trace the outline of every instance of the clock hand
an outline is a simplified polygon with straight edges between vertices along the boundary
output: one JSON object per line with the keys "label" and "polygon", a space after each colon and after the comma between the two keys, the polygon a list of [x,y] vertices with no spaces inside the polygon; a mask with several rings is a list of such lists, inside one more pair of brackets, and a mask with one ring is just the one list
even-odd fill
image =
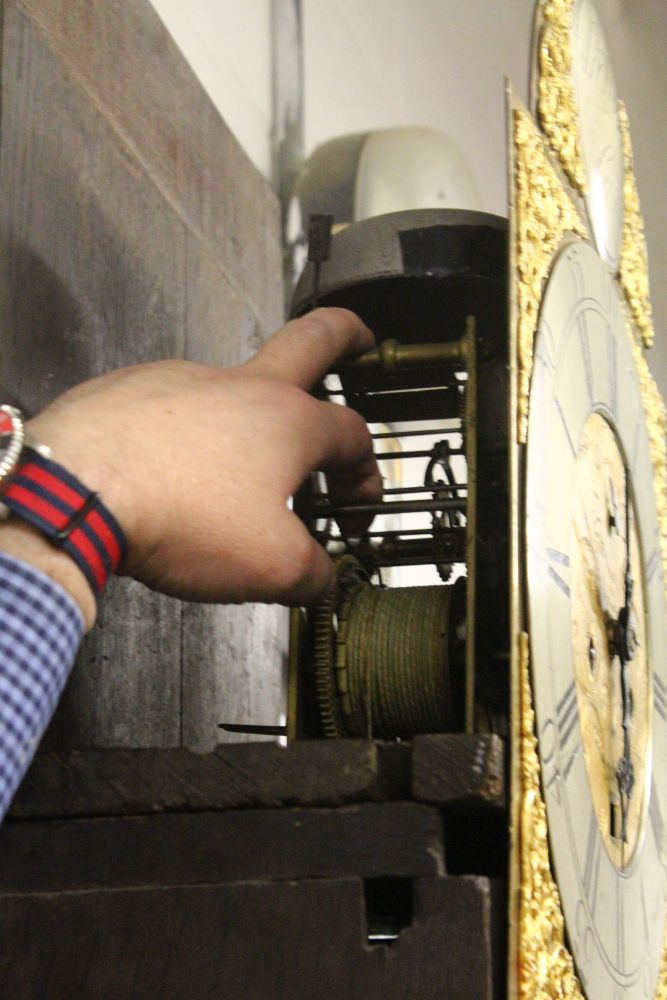
{"label": "clock hand", "polygon": [[631,603],[634,584],[631,571],[630,530],[630,481],[629,470],[625,467],[626,535],[626,563],[624,583],[624,603],[620,610],[615,624],[613,645],[620,662],[620,679],[622,706],[623,752],[616,769],[616,775],[621,805],[621,839],[623,845],[627,840],[627,812],[634,785],[634,770],[631,754],[630,728],[631,724],[631,696],[629,670],[629,664],[636,650],[636,633],[631,622]]}

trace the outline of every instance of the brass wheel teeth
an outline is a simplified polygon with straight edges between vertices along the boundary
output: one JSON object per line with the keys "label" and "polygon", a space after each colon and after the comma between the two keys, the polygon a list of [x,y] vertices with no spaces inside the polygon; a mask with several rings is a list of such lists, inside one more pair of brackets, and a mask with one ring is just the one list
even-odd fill
{"label": "brass wheel teeth", "polygon": [[316,694],[323,730],[327,738],[336,738],[348,735],[341,710],[336,677],[336,666],[334,648],[334,630],[333,617],[337,611],[345,576],[351,576],[358,584],[362,579],[367,577],[358,561],[350,555],[346,555],[337,560],[337,586],[333,594],[314,610],[313,649]]}
{"label": "brass wheel teeth", "polygon": [[325,602],[314,609],[314,664],[316,691],[322,725],[326,738],[335,738],[345,735],[339,708],[335,680],[335,667],[333,653],[333,616],[336,597],[332,596]]}

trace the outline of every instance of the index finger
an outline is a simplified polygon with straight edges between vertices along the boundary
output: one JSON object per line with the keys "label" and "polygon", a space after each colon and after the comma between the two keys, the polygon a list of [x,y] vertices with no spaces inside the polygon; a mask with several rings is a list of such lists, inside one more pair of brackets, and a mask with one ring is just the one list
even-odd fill
{"label": "index finger", "polygon": [[245,366],[267,376],[290,382],[305,390],[311,389],[334,365],[342,357],[360,353],[373,347],[375,342],[373,334],[357,315],[346,309],[335,307],[317,308],[303,317],[292,320],[273,336]]}

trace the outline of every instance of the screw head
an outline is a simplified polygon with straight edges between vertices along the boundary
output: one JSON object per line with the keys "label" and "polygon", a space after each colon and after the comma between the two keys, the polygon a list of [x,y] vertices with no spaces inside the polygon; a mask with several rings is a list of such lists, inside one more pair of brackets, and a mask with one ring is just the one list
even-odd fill
{"label": "screw head", "polygon": [[598,656],[594,640],[592,636],[589,638],[588,653],[589,668],[591,673],[595,673],[597,665]]}

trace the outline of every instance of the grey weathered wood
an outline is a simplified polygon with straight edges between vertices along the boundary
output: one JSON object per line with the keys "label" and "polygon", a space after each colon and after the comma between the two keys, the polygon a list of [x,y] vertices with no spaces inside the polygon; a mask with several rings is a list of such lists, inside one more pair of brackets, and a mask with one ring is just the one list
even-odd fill
{"label": "grey weathered wood", "polygon": [[85,1000],[145,1000],[150,997],[177,1000],[224,997],[228,1000],[408,1000],[493,1000],[500,997],[500,977],[494,974],[497,906],[487,879],[440,878],[415,881],[414,922],[390,947],[367,947],[362,885],[358,880],[324,880],[267,884],[261,882],[123,891],[0,896],[0,979],[10,1000],[62,1000],[65,996]]}
{"label": "grey weathered wood", "polygon": [[10,818],[18,819],[80,816],[133,815],[179,810],[201,810],[258,807],[341,805],[361,801],[408,798],[408,779],[393,768],[393,754],[373,743],[359,740],[331,741],[297,741],[284,748],[274,744],[241,744],[221,746],[209,754],[196,754],[184,749],[164,750],[93,750],[38,754],[11,807]]}
{"label": "grey weathered wood", "polygon": [[98,621],[94,631],[83,642],[72,677],[42,744],[43,750],[65,747],[128,746],[137,747],[178,746],[181,740],[181,658],[180,654],[181,614],[180,602],[150,592],[134,581],[110,580],[107,593],[99,605]]}
{"label": "grey weathered wood", "polygon": [[415,803],[372,803],[329,809],[238,810],[131,817],[20,822],[7,821],[0,830],[0,892],[42,891],[140,885],[170,885],[265,879],[438,875],[444,872],[441,825],[438,810]]}
{"label": "grey weathered wood", "polygon": [[[285,701],[283,668],[287,645],[287,611],[276,606],[208,606],[184,604],[182,654],[183,672],[182,739],[183,745],[199,750],[211,750],[218,742],[241,741],[248,737],[227,734],[218,728],[219,722],[277,724]],[[225,274],[218,259],[192,253],[188,265],[188,312],[187,357],[216,367],[243,363],[261,344],[267,331],[262,329],[254,312],[249,312],[240,292],[233,298],[225,286]],[[219,476],[234,479],[235,469],[219,469]],[[276,301],[274,325],[278,326],[279,306]],[[254,240],[264,239],[260,232],[255,232]],[[275,282],[275,274],[268,277],[269,285]]]}
{"label": "grey weathered wood", "polygon": [[220,606],[191,604],[183,607],[183,670],[182,745],[201,751],[210,750],[218,743],[266,739],[261,737],[226,732],[219,728],[219,723],[278,725],[284,722],[286,679],[284,672],[287,642],[286,612],[284,608],[264,605]]}
{"label": "grey weathered wood", "polygon": [[138,0],[22,0],[4,4],[17,7],[39,25],[58,61],[67,67],[113,127],[135,162],[148,174],[199,243],[206,243],[234,286],[251,305],[263,329],[269,328],[278,320],[282,306],[281,294],[279,208],[267,185],[229,131],[149,2]]}
{"label": "grey weathered wood", "polygon": [[506,805],[506,789],[504,769],[504,747],[501,739],[495,735],[434,734],[414,737],[412,748],[412,794],[416,800],[435,803],[452,810],[473,809],[483,807],[502,807]]}
{"label": "grey weathered wood", "polygon": [[[212,749],[218,742],[237,742],[249,737],[228,734],[218,728],[219,722],[278,724],[285,701],[285,680],[283,673],[287,644],[287,612],[283,608],[263,605],[220,606],[184,604],[182,654],[183,672],[182,743],[199,751]],[[240,294],[232,300],[224,284],[224,274],[217,259],[192,254],[188,271],[188,310],[187,357],[200,362],[218,366],[227,366],[243,362],[260,346],[265,334],[254,313],[249,313]],[[219,470],[221,477],[234,479],[235,469]],[[224,335],[233,329],[235,336]]]}
{"label": "grey weathered wood", "polygon": [[[69,385],[123,364],[174,356],[225,364],[245,359],[279,323],[282,305],[278,202],[227,129],[147,0],[2,0],[2,102],[0,176],[0,381],[4,394],[34,412]],[[180,604],[123,581],[112,583],[101,607],[99,625],[84,645],[60,711],[45,742],[51,747],[215,745],[220,704],[233,718],[251,712],[274,717],[280,709],[282,633],[275,611],[185,612]],[[183,619],[202,621],[198,629],[183,628]]]}
{"label": "grey weathered wood", "polygon": [[[68,385],[122,363],[182,354],[185,348],[183,287],[185,279],[184,229],[181,220],[163,209],[163,197],[130,162],[110,125],[53,56],[44,37],[14,4],[3,4],[2,129],[0,136],[1,241],[4,252],[0,321],[2,380],[29,411],[37,410]],[[68,724],[56,727],[51,738],[59,745],[85,745],[92,735],[93,742],[122,743],[139,713],[124,700],[142,686],[140,731],[135,740],[149,745],[174,744],[180,737],[180,608],[139,588],[111,587],[102,612],[106,627],[87,641],[63,714]],[[148,649],[137,657],[138,632],[127,627],[130,621],[152,634],[151,648],[161,647],[161,662],[142,674],[149,661]],[[92,686],[95,693],[92,705],[86,691]]]}

